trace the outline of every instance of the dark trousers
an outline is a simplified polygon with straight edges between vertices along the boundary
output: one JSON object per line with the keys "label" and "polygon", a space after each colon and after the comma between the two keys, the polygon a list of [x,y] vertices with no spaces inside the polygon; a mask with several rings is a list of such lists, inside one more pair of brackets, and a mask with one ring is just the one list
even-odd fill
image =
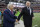
{"label": "dark trousers", "polygon": [[28,21],[30,22],[24,22],[25,27],[32,27],[32,21]]}
{"label": "dark trousers", "polygon": [[30,25],[25,25],[25,27],[33,27]]}
{"label": "dark trousers", "polygon": [[32,27],[32,21],[31,23],[25,24],[25,27]]}

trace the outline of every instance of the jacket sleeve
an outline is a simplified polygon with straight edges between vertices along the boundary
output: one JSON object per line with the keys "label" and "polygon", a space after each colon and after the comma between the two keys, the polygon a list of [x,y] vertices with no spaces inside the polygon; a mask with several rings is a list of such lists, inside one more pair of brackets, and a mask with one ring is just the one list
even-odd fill
{"label": "jacket sleeve", "polygon": [[17,19],[17,18],[13,13],[12,15],[10,11],[9,13],[10,17]]}
{"label": "jacket sleeve", "polygon": [[19,16],[18,17],[18,22],[23,14],[23,8]]}
{"label": "jacket sleeve", "polygon": [[32,17],[34,17],[33,11],[33,7],[32,10]]}
{"label": "jacket sleeve", "polygon": [[[5,16],[7,21],[8,20],[10,22],[14,22],[16,20],[11,17],[10,19],[10,17],[7,12],[8,11],[4,11],[3,16],[4,14],[4,18]],[[12,16],[12,15],[11,14],[11,16]],[[13,17],[14,17],[14,16],[13,15]]]}

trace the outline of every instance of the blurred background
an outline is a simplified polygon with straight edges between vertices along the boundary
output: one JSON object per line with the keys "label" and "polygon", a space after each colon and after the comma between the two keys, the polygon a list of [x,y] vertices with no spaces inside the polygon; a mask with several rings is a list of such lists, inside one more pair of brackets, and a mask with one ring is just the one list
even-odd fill
{"label": "blurred background", "polygon": [[[10,4],[10,3],[15,5],[15,9],[19,9],[20,12],[24,6],[25,8],[25,5],[26,1],[30,1],[31,2],[31,6],[33,9],[35,19],[31,22],[33,23],[32,26],[32,27],[36,26],[34,27],[40,27],[40,0],[0,0],[0,27],[4,26],[2,25],[3,23],[3,13],[6,8],[8,3]],[[22,16],[21,19],[22,21]]]}

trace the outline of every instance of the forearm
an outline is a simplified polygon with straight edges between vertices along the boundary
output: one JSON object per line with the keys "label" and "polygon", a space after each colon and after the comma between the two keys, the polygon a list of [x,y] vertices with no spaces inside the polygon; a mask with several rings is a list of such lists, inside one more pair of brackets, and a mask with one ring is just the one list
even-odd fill
{"label": "forearm", "polygon": [[19,21],[22,15],[21,14],[19,15],[17,20]]}

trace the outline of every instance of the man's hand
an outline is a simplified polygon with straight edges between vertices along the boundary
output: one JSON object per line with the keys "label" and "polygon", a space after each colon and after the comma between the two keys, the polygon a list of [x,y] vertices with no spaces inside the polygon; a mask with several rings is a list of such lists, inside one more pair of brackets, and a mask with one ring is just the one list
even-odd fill
{"label": "man's hand", "polygon": [[18,20],[16,18],[16,22],[19,24],[20,24]]}
{"label": "man's hand", "polygon": [[32,19],[35,19],[33,16]]}
{"label": "man's hand", "polygon": [[17,22],[18,22],[17,18],[16,21]]}

